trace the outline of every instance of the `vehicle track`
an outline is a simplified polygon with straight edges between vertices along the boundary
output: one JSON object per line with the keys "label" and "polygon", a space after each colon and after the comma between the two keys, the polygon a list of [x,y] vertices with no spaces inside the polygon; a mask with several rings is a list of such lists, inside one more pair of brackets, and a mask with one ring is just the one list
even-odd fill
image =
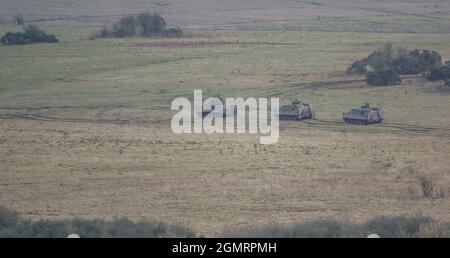
{"label": "vehicle track", "polygon": [[[436,126],[428,126],[400,123],[385,123],[369,125],[350,125],[338,120],[311,119],[313,120],[293,121],[280,121],[280,129],[309,129],[328,130],[342,132],[359,132],[382,133],[399,133],[413,135],[422,134],[441,135],[443,134],[450,135],[450,127]],[[108,124],[121,125],[140,125],[142,126],[149,125],[170,126],[170,119],[140,120],[112,119],[66,118],[48,116],[33,114],[0,114],[0,120],[31,120],[49,122],[60,122],[83,123]]]}
{"label": "vehicle track", "polygon": [[31,120],[51,122],[67,122],[90,123],[105,124],[128,125],[144,125],[149,124],[147,125],[156,124],[161,125],[166,124],[170,124],[170,119],[152,120],[137,120],[115,119],[99,119],[77,118],[64,118],[47,116],[34,114],[4,114],[0,115],[0,119],[3,120],[15,119],[22,120]]}
{"label": "vehicle track", "polygon": [[[405,130],[416,131],[428,131],[432,130],[441,131],[449,131],[450,133],[450,127],[434,126],[427,126],[411,124],[399,123],[387,123],[383,122],[383,123],[373,125],[373,126],[380,127],[393,128]],[[326,120],[314,119],[313,121],[316,123],[329,124],[342,125],[346,125],[346,123],[342,121],[338,120]]]}
{"label": "vehicle track", "polygon": [[359,132],[382,133],[390,132],[391,133],[398,133],[414,135],[421,134],[446,135],[450,134],[450,127],[430,126],[425,126],[408,124],[394,123],[385,123],[369,125],[353,125],[347,124],[342,121],[336,120],[325,120],[313,119],[315,120],[304,121],[300,121],[293,123],[285,124],[281,123],[281,128],[292,129],[311,128],[344,132]]}

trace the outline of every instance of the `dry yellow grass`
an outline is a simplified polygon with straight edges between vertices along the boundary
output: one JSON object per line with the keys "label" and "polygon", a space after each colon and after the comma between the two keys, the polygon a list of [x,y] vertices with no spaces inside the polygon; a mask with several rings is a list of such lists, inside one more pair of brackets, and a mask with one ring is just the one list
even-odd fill
{"label": "dry yellow grass", "polygon": [[[54,0],[17,2],[0,0],[0,33],[20,29],[8,22],[10,13],[34,14],[25,17],[28,22],[35,22],[62,40],[60,44],[43,44],[0,48],[0,57],[7,65],[0,67],[0,204],[18,210],[22,215],[35,219],[55,219],[71,217],[153,219],[184,224],[207,236],[216,236],[227,229],[272,223],[286,223],[325,218],[363,222],[378,216],[411,215],[421,214],[445,221],[450,221],[450,124],[449,93],[437,90],[442,82],[427,82],[419,76],[404,78],[402,85],[391,87],[369,87],[358,77],[346,76],[345,69],[354,61],[365,57],[388,42],[409,49],[432,49],[442,54],[444,62],[450,57],[450,23],[446,19],[450,4],[420,3],[412,0],[381,3],[359,0],[345,5],[335,0],[318,0],[313,3],[294,1],[252,0],[245,4],[241,1],[183,1],[167,0],[167,5],[156,7],[172,26],[183,26],[187,36],[182,38],[85,40],[104,25],[110,25],[124,15],[153,9],[157,4],[147,1],[123,0],[81,0],[73,8]],[[283,122],[280,142],[272,146],[260,146],[258,135],[173,135],[167,123],[171,119],[170,102],[177,97],[192,97],[194,89],[204,89],[205,96],[240,97],[279,97],[283,105],[297,98],[312,104],[318,120],[302,122]],[[342,112],[366,102],[381,106],[385,112],[384,124],[363,127],[344,125],[341,119]],[[421,175],[431,176],[437,182],[435,199],[423,199],[416,178]],[[399,32],[404,33],[356,33],[356,31]],[[435,230],[431,227],[421,229],[425,233]]]}
{"label": "dry yellow grass", "polygon": [[[43,122],[27,120],[0,120],[0,160],[1,168],[0,203],[17,210],[31,218],[58,218],[75,217],[108,218],[125,216],[135,219],[154,219],[184,224],[208,236],[216,236],[226,228],[273,223],[286,223],[323,218],[331,218],[360,222],[382,215],[412,215],[421,214],[442,220],[450,220],[449,184],[450,142],[448,135],[428,135],[424,133],[405,135],[391,132],[371,134],[356,132],[337,132],[304,128],[282,129],[280,143],[270,146],[258,145],[258,135],[174,135],[167,126],[141,126],[83,123]],[[417,175],[430,175],[438,180],[437,188],[445,194],[439,198],[430,200],[422,198],[416,179]]]}

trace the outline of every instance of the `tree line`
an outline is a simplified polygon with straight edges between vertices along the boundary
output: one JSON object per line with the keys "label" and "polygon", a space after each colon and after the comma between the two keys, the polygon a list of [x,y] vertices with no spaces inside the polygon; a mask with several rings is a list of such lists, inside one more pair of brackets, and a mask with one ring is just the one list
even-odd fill
{"label": "tree line", "polygon": [[22,45],[36,43],[55,43],[59,42],[55,35],[48,34],[35,25],[27,25],[23,30],[23,32],[8,32],[0,39],[1,45]]}
{"label": "tree line", "polygon": [[[182,29],[168,27],[166,21],[159,15],[146,12],[136,15],[137,16],[130,15],[123,17],[109,28],[105,27],[99,32],[95,34],[93,38],[114,38],[137,37],[151,37],[155,36],[174,37],[179,37],[183,35]],[[1,45],[22,45],[36,43],[55,43],[59,42],[58,38],[55,35],[49,34],[42,30],[35,24],[25,25],[25,18],[21,15],[16,15],[14,18],[14,23],[19,26],[22,26],[23,31],[19,32],[8,32],[0,39]]]}
{"label": "tree line", "polygon": [[384,48],[375,51],[367,57],[352,63],[347,70],[347,74],[362,74],[366,75],[366,80],[369,85],[380,86],[397,85],[401,83],[401,75],[409,75],[422,74],[428,80],[432,81],[443,80],[450,85],[450,62],[442,63],[442,57],[438,52],[430,50],[407,50],[403,48],[393,48],[392,44],[385,44]]}
{"label": "tree line", "polygon": [[144,12],[135,16],[131,15],[123,17],[117,22],[113,24],[111,28],[104,27],[96,36],[102,38],[114,37],[114,38],[137,37],[145,37],[160,36],[177,37],[182,36],[182,30],[176,28],[172,28],[168,27],[166,22],[160,15],[156,14],[152,14],[148,12]]}

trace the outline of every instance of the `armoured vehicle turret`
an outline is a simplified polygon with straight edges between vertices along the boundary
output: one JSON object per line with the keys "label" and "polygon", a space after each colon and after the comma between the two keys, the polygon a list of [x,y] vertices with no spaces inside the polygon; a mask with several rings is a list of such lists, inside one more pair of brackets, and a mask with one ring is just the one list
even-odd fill
{"label": "armoured vehicle turret", "polygon": [[367,125],[369,124],[380,123],[383,121],[383,117],[381,109],[378,107],[370,107],[370,106],[369,102],[364,105],[360,107],[362,108],[353,109],[349,112],[343,113],[343,118],[344,122],[351,124]]}
{"label": "armoured vehicle turret", "polygon": [[279,119],[282,120],[299,120],[310,119],[314,116],[312,108],[310,104],[304,103],[296,99],[297,100],[293,101],[291,105],[286,105],[281,107],[279,111]]}

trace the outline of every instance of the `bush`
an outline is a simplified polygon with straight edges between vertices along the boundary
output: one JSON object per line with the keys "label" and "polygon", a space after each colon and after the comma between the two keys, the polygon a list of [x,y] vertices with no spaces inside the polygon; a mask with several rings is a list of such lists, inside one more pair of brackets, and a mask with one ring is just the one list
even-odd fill
{"label": "bush", "polygon": [[182,30],[178,28],[171,28],[167,30],[164,34],[165,36],[170,37],[181,37],[183,34]]}
{"label": "bush", "polygon": [[0,206],[0,231],[6,228],[8,228],[13,227],[16,223],[19,217],[18,218],[18,213],[12,210]]}
{"label": "bush", "polygon": [[391,69],[385,69],[383,70],[378,70],[371,72],[368,73],[366,78],[366,82],[370,85],[375,86],[382,86],[397,85],[401,83],[401,79],[397,72],[395,70]]}
{"label": "bush", "polygon": [[365,74],[367,71],[367,66],[373,67],[371,69],[376,71],[387,70],[395,70],[396,73],[400,75],[406,75],[419,74],[440,67],[442,64],[441,56],[437,52],[428,50],[418,50],[408,51],[402,48],[393,49],[392,44],[386,44],[383,49],[375,51],[366,58],[359,61],[355,61],[346,71],[350,74]]}
{"label": "bush", "polygon": [[371,66],[374,70],[384,70],[389,69],[392,65],[394,59],[393,58],[393,51],[392,44],[388,43],[386,44],[385,44],[384,48],[380,50],[378,50],[369,55],[367,59],[367,64]]}
{"label": "bush", "polygon": [[442,64],[442,58],[437,52],[428,50],[415,50],[409,52],[406,56],[402,56],[395,60],[392,66],[399,74],[417,74],[429,71],[436,68],[440,67]]}
{"label": "bush", "polygon": [[20,26],[24,25],[25,21],[24,17],[21,15],[18,15],[14,16],[14,22],[16,25],[20,25]]}
{"label": "bush", "polygon": [[431,222],[431,223],[421,225],[419,231],[418,235],[421,237],[428,238],[449,238],[450,236],[450,230],[449,232],[448,227],[449,226],[444,223],[435,222]]}
{"label": "bush", "polygon": [[[429,224],[433,222],[433,220],[427,217],[405,217],[394,217],[393,218],[383,217],[377,218],[363,225],[363,229],[361,231],[366,234],[370,233],[374,233],[386,238],[396,238],[415,237],[419,237],[419,234],[421,226]],[[446,229],[450,231],[450,228]]]}
{"label": "bush", "polygon": [[433,198],[434,192],[435,183],[433,179],[429,177],[425,176],[421,176],[417,178],[419,184],[422,190],[423,196],[430,199]]}
{"label": "bush", "polygon": [[60,41],[53,35],[46,34],[44,31],[40,30],[36,25],[30,25],[25,28],[23,33],[19,32],[14,33],[12,32],[7,32],[0,40],[1,44],[6,45],[21,45],[35,43],[56,43]]}
{"label": "bush", "polygon": [[70,234],[75,233],[86,238],[111,237],[143,237],[148,238],[171,237],[195,237],[195,233],[191,230],[187,228],[175,225],[171,225],[160,222],[134,222],[126,218],[116,219],[109,221],[100,220],[96,219],[92,220],[82,219],[62,220],[58,221],[44,220],[32,221],[18,217],[16,212],[5,208],[0,207],[0,238],[4,237],[17,238],[29,237],[36,238],[65,238]]}
{"label": "bush", "polygon": [[325,220],[323,221],[316,221],[298,225],[294,227],[289,233],[288,237],[295,238],[337,238],[343,235],[343,231],[344,231],[342,223],[332,220]]}
{"label": "bush", "polygon": [[367,59],[362,59],[364,60],[356,61],[349,66],[347,70],[347,73],[350,74],[366,74],[367,72],[367,67],[366,69],[367,63]]}
{"label": "bush", "polygon": [[118,23],[117,23],[113,25],[113,26],[112,32],[115,37],[123,38],[121,37],[129,37],[136,36],[137,28],[137,24],[136,20],[134,16],[127,16],[122,18],[121,19]]}
{"label": "bush", "polygon": [[166,29],[166,23],[164,19],[161,16],[152,14],[151,14],[147,12],[145,13],[139,14],[136,19],[141,29],[141,35],[145,37],[155,34],[163,33]]}
{"label": "bush", "polygon": [[449,79],[445,81],[445,85],[449,87],[450,87],[450,79]]}
{"label": "bush", "polygon": [[406,56],[408,57],[402,57],[398,59],[395,60],[392,65],[398,74],[409,75],[417,74],[421,73],[425,71],[425,66],[419,60],[415,59],[410,56]]}
{"label": "bush", "polygon": [[182,31],[179,29],[171,28],[167,28],[167,25],[164,19],[159,15],[146,12],[136,16],[128,16],[124,17],[118,22],[113,25],[111,31],[105,27],[98,33],[97,37],[103,38],[110,37],[116,37],[118,38],[140,36],[142,37],[159,36],[164,36],[173,37],[182,36]]}
{"label": "bush", "polygon": [[[91,220],[85,219],[60,220],[56,221],[48,220],[33,221],[19,217],[15,211],[0,206],[0,238],[8,237],[17,238],[64,238],[71,234],[77,234],[84,238],[129,237],[137,238],[184,237],[192,238],[197,236],[193,231],[187,228],[156,221],[144,222],[134,222],[125,218],[108,221],[96,219]],[[377,234],[384,238],[395,237],[450,237],[450,224],[436,221],[430,218],[421,216],[413,217],[405,217],[380,217],[363,224],[344,223],[333,220],[320,220],[286,226],[276,225],[248,228],[228,232],[223,236],[230,237],[275,238],[296,238],[303,237],[316,238],[331,237],[335,238],[344,237],[366,237],[370,234]]]}
{"label": "bush", "polygon": [[442,64],[442,58],[439,53],[435,52],[436,51],[423,50],[422,53],[420,53],[419,57],[421,62],[424,63],[427,70],[431,68],[433,68],[440,67]]}
{"label": "bush", "polygon": [[300,238],[304,237],[311,238],[322,238],[361,237],[365,238],[370,234],[376,234],[384,238],[405,237],[446,237],[450,236],[450,223],[439,223],[427,217],[418,216],[418,217],[402,217],[380,217],[363,224],[344,223],[333,220],[322,220],[297,224],[286,226],[274,225],[259,227],[247,228],[229,232],[223,236],[228,237],[267,238]]}
{"label": "bush", "polygon": [[54,43],[58,42],[58,39],[53,35],[47,34],[36,26],[34,25],[30,25],[25,28],[25,33],[24,31],[25,38],[28,38],[31,42],[36,43]]}
{"label": "bush", "polygon": [[30,44],[32,43],[30,39],[26,38],[24,33],[17,32],[15,33],[11,32],[7,32],[0,40],[1,44],[4,45],[21,45]]}
{"label": "bush", "polygon": [[431,81],[444,80],[450,79],[450,66],[444,65],[446,66],[443,66],[438,68],[434,68],[429,71],[430,72],[426,74],[426,79]]}

